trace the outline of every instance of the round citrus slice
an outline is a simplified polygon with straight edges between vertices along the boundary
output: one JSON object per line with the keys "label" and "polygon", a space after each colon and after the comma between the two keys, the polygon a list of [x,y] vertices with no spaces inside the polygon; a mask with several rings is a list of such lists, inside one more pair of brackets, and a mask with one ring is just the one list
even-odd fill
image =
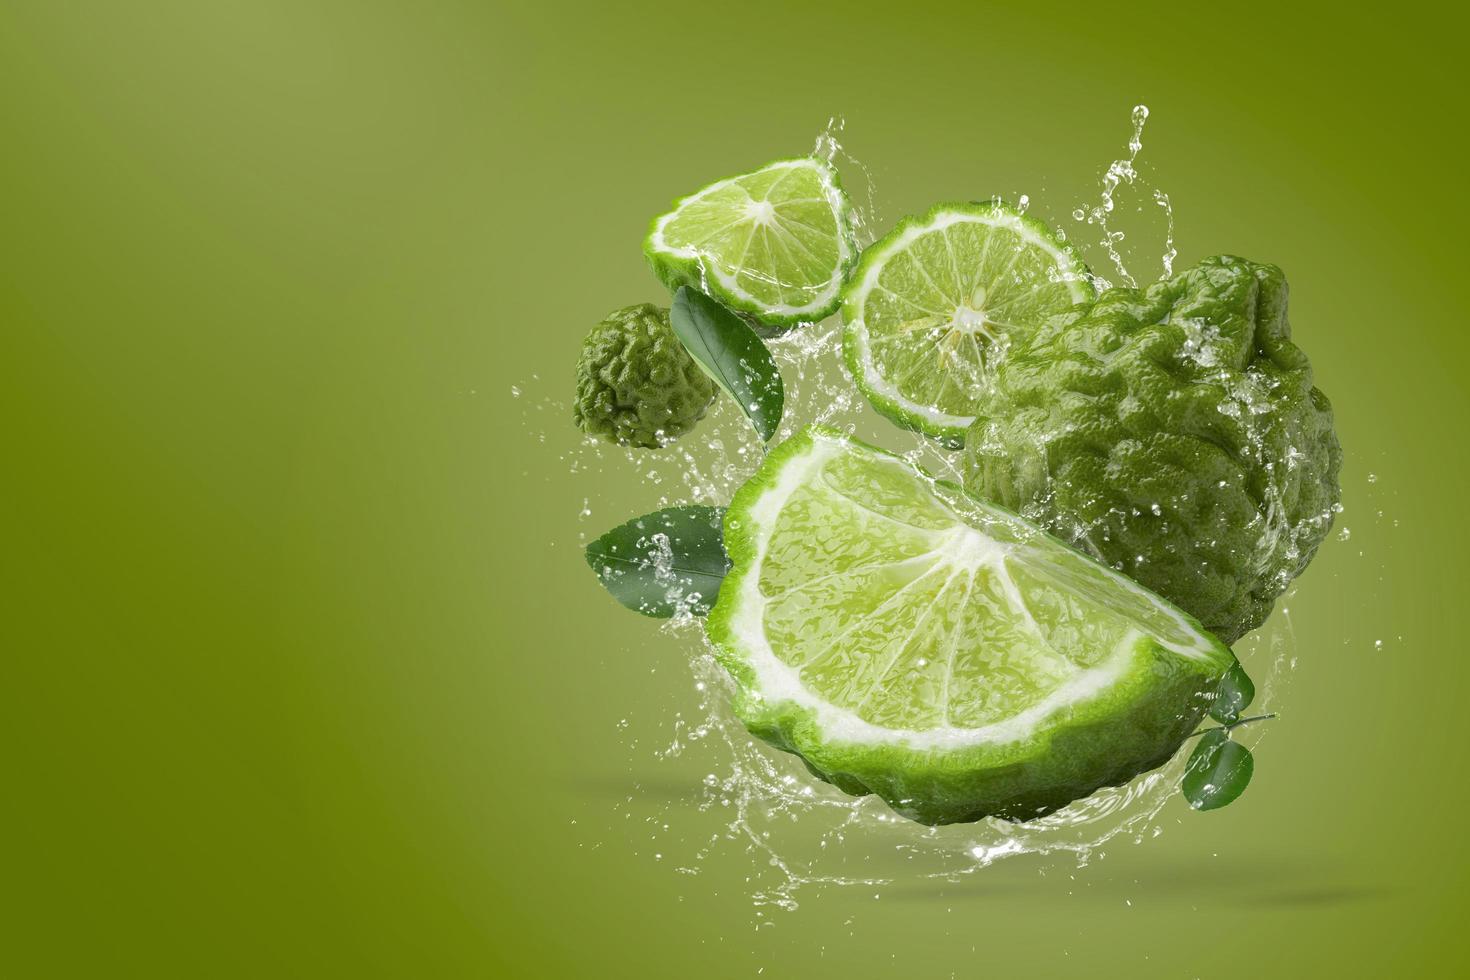
{"label": "round citrus slice", "polygon": [[999,201],[938,205],[923,215],[906,218],[888,235],[866,250],[843,293],[845,360],[856,384],[876,409],[897,424],[929,435],[957,448],[963,444],[965,430],[975,418],[979,393],[987,383],[988,371],[1009,345],[1025,340],[1044,319],[1096,296],[1083,263],[1071,247],[1042,223]]}
{"label": "round citrus slice", "polygon": [[722,180],[676,202],[672,211],[655,219],[645,242],[645,253],[655,271],[671,290],[685,284],[706,292],[730,308],[748,314],[764,325],[778,327],[819,320],[836,311],[841,287],[856,255],[849,200],[840,186],[836,172],[825,162],[812,157],[774,162],[754,172]]}
{"label": "round citrus slice", "polygon": [[1015,516],[921,472],[902,459],[830,430],[811,427],[776,448],[737,494],[725,517],[725,542],[733,564],[706,625],[721,660],[738,684],[733,710],[753,734],[802,757],[815,774],[853,795],[877,794],[901,815],[931,825],[993,817],[1027,820],[1163,764],[1194,729],[1234,657],[1185,613]]}

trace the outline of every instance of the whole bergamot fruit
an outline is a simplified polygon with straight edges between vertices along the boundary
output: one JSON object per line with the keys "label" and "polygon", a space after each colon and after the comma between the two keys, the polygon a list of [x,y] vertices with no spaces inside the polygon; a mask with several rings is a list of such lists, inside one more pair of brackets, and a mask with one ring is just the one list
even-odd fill
{"label": "whole bergamot fruit", "polygon": [[1291,340],[1287,312],[1287,282],[1280,268],[1220,255],[1145,289],[1109,289],[1095,302],[1058,315],[999,364],[966,437],[963,469],[969,489],[1025,514],[1183,608],[1228,644],[1262,623],[1286,585],[1304,569],[1329,531],[1338,505],[1341,452],[1328,399],[1315,387],[1308,358]]}
{"label": "whole bergamot fruit", "polygon": [[702,418],[716,394],[716,386],[688,354],[671,328],[668,310],[649,304],[639,304],[615,311],[593,328],[586,338],[577,365],[577,391],[573,419],[584,432],[621,445],[659,449],[690,430]]}

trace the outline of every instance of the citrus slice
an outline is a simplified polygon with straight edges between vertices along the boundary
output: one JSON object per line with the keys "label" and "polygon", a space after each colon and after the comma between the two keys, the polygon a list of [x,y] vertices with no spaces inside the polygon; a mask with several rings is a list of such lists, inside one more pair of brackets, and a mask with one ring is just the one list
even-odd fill
{"label": "citrus slice", "polygon": [[776,448],[737,494],[725,517],[725,543],[733,564],[706,625],[721,660],[738,684],[733,710],[753,734],[802,757],[815,774],[853,795],[876,794],[905,816],[930,825],[993,817],[1024,820],[1051,812],[1106,785],[1119,784],[1166,761],[1200,720],[1220,679],[1235,662],[1231,652],[1182,611],[1014,515],[931,478],[902,459],[830,430],[810,427]]}
{"label": "citrus slice", "polygon": [[924,215],[909,217],[864,253],[843,294],[844,356],[856,384],[877,410],[896,423],[934,437],[953,447],[961,447],[991,366],[1009,345],[1025,340],[1044,319],[1096,296],[1083,263],[1071,247],[1042,223],[999,201],[937,205]]}
{"label": "citrus slice", "polygon": [[836,311],[841,287],[856,255],[849,200],[840,186],[836,172],[825,162],[812,157],[774,162],[754,172],[722,180],[676,202],[672,211],[655,219],[645,242],[645,253],[655,271],[672,291],[682,285],[693,286],[770,327],[817,321]]}

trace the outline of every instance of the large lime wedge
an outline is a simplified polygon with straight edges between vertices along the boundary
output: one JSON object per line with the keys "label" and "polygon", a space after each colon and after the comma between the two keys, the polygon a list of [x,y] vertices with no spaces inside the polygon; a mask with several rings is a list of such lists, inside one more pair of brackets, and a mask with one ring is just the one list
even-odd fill
{"label": "large lime wedge", "polygon": [[1095,296],[1083,263],[1069,245],[1040,222],[1003,203],[944,204],[901,222],[892,232],[865,251],[843,294],[844,357],[857,385],[877,410],[898,424],[925,433],[958,448],[962,444],[993,362],[1009,345],[1026,339],[1045,318]]}
{"label": "large lime wedge", "polygon": [[644,250],[656,273],[672,290],[687,284],[706,292],[729,307],[748,314],[770,327],[817,321],[836,311],[841,287],[856,255],[849,202],[833,169],[822,160],[803,158],[775,162],[755,172],[721,180],[675,203],[674,209],[654,220]]}
{"label": "large lime wedge", "polygon": [[829,430],[811,427],[774,449],[755,476],[737,493],[725,519],[725,543],[733,562],[708,621],[708,632],[738,685],[735,712],[753,733],[802,757],[815,774],[856,795],[876,793],[904,816],[933,825],[991,816],[1027,820],[1164,763],[1199,721],[1219,680],[1235,661],[1230,651],[1183,613],[1122,576],[953,484],[935,481],[903,460]]}

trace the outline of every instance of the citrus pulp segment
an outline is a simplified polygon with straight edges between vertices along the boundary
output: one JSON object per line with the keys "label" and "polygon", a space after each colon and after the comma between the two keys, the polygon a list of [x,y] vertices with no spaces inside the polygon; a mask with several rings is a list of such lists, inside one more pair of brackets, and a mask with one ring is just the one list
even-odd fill
{"label": "citrus pulp segment", "polygon": [[655,219],[645,242],[645,254],[657,274],[671,290],[688,284],[771,327],[821,320],[837,309],[840,289],[857,254],[849,201],[832,166],[813,157],[774,162],[754,172],[721,180],[675,203],[673,210]]}
{"label": "citrus pulp segment", "polygon": [[844,355],[856,384],[878,411],[897,423],[958,447],[975,416],[977,400],[995,360],[1012,344],[1025,340],[1045,318],[1095,297],[1083,263],[1070,245],[1039,221],[1000,201],[938,205],[925,214],[904,219],[891,233],[865,251],[843,293]]}

